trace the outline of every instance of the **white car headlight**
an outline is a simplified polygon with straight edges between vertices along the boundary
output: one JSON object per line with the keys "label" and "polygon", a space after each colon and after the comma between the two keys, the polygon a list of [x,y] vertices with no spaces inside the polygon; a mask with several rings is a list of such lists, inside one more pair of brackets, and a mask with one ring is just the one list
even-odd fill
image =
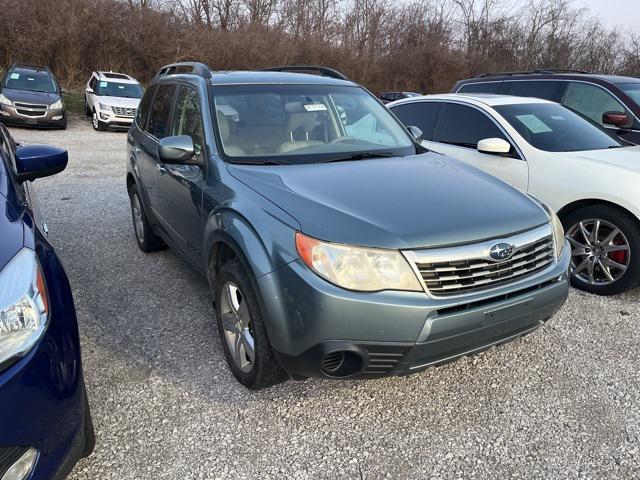
{"label": "white car headlight", "polygon": [[45,330],[48,317],[49,305],[44,278],[34,250],[22,249],[0,272],[0,364],[13,357],[25,355],[34,346]]}
{"label": "white car headlight", "polygon": [[296,232],[296,246],[301,258],[307,266],[319,275],[334,284],[346,289],[361,291],[401,290],[410,291],[423,291],[421,286],[414,272],[402,254],[396,250],[390,250],[358,247],[321,241]]}
{"label": "white car headlight", "polygon": [[112,111],[112,107],[110,105],[102,104],[104,103],[99,103],[99,106],[101,110],[105,110]]}
{"label": "white car headlight", "polygon": [[0,104],[11,106],[12,105],[12,101],[2,94],[0,94]]}
{"label": "white car headlight", "polygon": [[551,217],[551,221],[553,232],[554,243],[556,259],[560,258],[563,252],[565,245],[565,235],[564,228],[561,222],[556,213],[549,209],[548,210]]}
{"label": "white car headlight", "polygon": [[62,109],[63,107],[63,103],[61,99],[58,99],[57,101],[50,105],[50,109]]}

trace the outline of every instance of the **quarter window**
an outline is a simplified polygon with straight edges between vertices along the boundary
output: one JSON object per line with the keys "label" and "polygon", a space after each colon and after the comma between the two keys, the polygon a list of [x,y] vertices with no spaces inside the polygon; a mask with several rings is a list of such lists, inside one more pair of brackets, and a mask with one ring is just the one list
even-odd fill
{"label": "quarter window", "polygon": [[201,152],[203,133],[201,112],[199,99],[197,91],[189,87],[182,87],[177,98],[172,127],[171,135],[187,135],[191,137],[194,143],[196,156]]}
{"label": "quarter window", "polygon": [[500,138],[509,141],[502,132],[492,121],[488,116],[474,108],[457,104],[449,103],[444,106],[443,111],[440,132],[436,141],[453,145],[476,149],[479,141],[488,138]]}
{"label": "quarter window", "polygon": [[152,135],[159,139],[166,137],[168,132],[168,127],[172,103],[175,96],[176,89],[176,85],[159,85],[149,116],[147,131]]}
{"label": "quarter window", "polygon": [[604,125],[603,121],[603,113],[611,111],[629,113],[627,109],[610,93],[606,90],[598,86],[586,83],[570,82],[568,86],[562,103],[566,106],[588,118],[599,125]]}
{"label": "quarter window", "polygon": [[441,103],[431,102],[416,102],[396,106],[390,109],[402,122],[405,126],[417,126],[423,133],[423,139],[430,141],[433,139],[434,132],[439,111],[441,107]]}

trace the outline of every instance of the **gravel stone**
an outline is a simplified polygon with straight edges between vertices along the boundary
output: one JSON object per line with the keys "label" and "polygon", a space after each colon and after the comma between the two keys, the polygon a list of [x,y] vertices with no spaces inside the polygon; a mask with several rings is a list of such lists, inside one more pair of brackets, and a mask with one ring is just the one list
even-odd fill
{"label": "gravel stone", "polygon": [[72,117],[67,131],[11,130],[18,142],[47,143],[67,147],[70,155],[69,167],[62,174],[35,182],[52,241],[64,263],[73,288],[80,328],[86,380],[97,434],[96,452],[75,467],[71,480],[118,479],[494,479],[640,479],[640,290],[608,299],[572,290],[568,302],[549,324],[532,335],[477,355],[409,377],[364,381],[293,380],[266,391],[250,392],[237,383],[226,366],[205,281],[171,250],[144,255],[135,243],[125,182],[126,132],[94,132],[87,120]]}

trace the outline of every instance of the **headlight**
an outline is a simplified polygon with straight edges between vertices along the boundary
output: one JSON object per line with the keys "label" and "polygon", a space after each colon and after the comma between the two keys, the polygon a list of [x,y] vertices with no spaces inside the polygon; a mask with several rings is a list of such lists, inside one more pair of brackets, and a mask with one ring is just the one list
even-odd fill
{"label": "headlight", "polygon": [[361,291],[400,290],[419,291],[423,290],[414,272],[400,251],[357,247],[320,241],[297,232],[296,237],[296,246],[300,256],[306,265],[319,275],[334,284],[347,289]]}
{"label": "headlight", "polygon": [[28,249],[22,249],[0,272],[0,364],[13,357],[25,355],[35,344],[42,335],[46,327],[49,307],[44,279],[35,252]]}
{"label": "headlight", "polygon": [[100,103],[99,102],[99,106],[101,110],[106,110],[111,111],[112,109],[113,108],[109,105],[104,104]]}
{"label": "headlight", "polygon": [[0,104],[11,106],[12,105],[12,101],[2,94],[0,94]]}
{"label": "headlight", "polygon": [[58,99],[56,102],[51,105],[50,104],[50,109],[62,109],[63,107],[63,103],[61,99]]}
{"label": "headlight", "polygon": [[551,221],[553,232],[555,251],[556,259],[560,258],[564,249],[565,245],[565,234],[563,226],[561,222],[556,213],[549,209],[548,210],[551,217]]}

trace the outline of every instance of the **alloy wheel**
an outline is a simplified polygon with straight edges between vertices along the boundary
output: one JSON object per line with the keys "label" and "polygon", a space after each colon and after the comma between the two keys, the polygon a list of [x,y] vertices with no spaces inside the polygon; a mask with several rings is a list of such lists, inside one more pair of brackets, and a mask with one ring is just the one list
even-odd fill
{"label": "alloy wheel", "polygon": [[623,232],[612,223],[598,218],[582,219],[568,229],[566,236],[572,247],[571,274],[576,278],[588,284],[599,286],[609,285],[619,280],[626,272],[629,266],[631,253],[629,243]]}
{"label": "alloy wheel", "polygon": [[144,243],[144,222],[142,210],[138,196],[135,192],[132,196],[132,211],[135,231],[139,241]]}
{"label": "alloy wheel", "polygon": [[236,365],[242,372],[247,373],[252,371],[255,360],[255,346],[253,329],[249,311],[243,293],[235,283],[228,282],[224,284],[221,294],[221,319],[228,348]]}

